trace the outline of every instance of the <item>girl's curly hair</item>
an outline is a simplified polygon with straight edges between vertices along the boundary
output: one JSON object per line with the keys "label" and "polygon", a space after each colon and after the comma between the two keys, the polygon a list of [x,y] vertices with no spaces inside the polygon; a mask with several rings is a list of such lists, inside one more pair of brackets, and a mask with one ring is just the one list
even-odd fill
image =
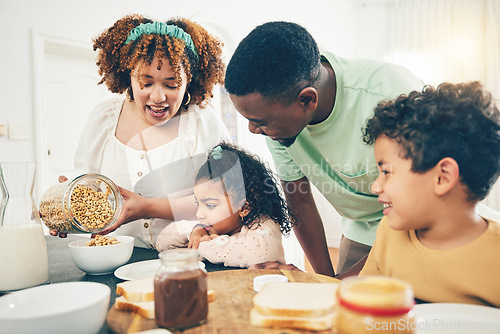
{"label": "girl's curly hair", "polygon": [[279,224],[283,235],[288,236],[296,221],[280,191],[277,180],[274,174],[258,156],[249,153],[242,149],[227,143],[222,142],[211,151],[207,160],[200,168],[195,179],[195,184],[218,179],[222,180],[227,194],[237,203],[246,202],[249,212],[242,220],[242,224],[250,228],[257,227],[266,219],[270,218]]}
{"label": "girl's curly hair", "polygon": [[407,95],[400,95],[396,100],[381,102],[377,107],[373,118],[369,119],[363,131],[366,144],[373,144],[378,137],[383,136],[396,140],[400,146],[402,159],[412,159],[412,172],[423,173],[434,167],[442,158],[451,157],[459,164],[461,182],[468,187],[470,201],[482,200],[500,175],[500,111],[494,103],[490,94],[484,91],[482,85],[477,82],[456,84],[442,83],[436,88],[427,85],[421,92],[414,91]]}
{"label": "girl's curly hair", "polygon": [[116,22],[108,29],[94,39],[94,51],[99,50],[96,63],[99,68],[99,74],[102,78],[99,84],[105,83],[110,91],[114,93],[123,93],[129,88],[130,99],[134,99],[131,93],[131,74],[136,68],[139,74],[143,73],[156,57],[159,61],[159,70],[162,65],[162,59],[167,58],[174,71],[176,84],[180,86],[182,82],[180,71],[182,66],[186,74],[188,83],[187,90],[190,94],[192,103],[203,106],[208,99],[212,98],[214,85],[224,83],[225,67],[221,59],[223,43],[210,34],[200,25],[187,19],[181,18],[174,18],[165,23],[178,26],[191,36],[199,58],[188,48],[182,40],[169,36],[157,34],[145,34],[128,44],[124,44],[131,30],[142,23],[150,23],[154,21],[139,15],[135,14],[123,17]]}

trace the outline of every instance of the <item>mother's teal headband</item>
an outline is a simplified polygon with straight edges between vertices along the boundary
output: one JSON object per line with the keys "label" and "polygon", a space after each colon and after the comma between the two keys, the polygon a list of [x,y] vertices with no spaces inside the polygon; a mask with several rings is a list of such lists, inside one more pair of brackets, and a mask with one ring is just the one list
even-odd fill
{"label": "mother's teal headband", "polygon": [[161,22],[154,22],[150,23],[142,23],[138,26],[132,29],[129,34],[125,42],[126,45],[135,40],[144,34],[157,34],[170,36],[184,41],[187,47],[192,50],[192,51],[198,59],[198,54],[195,47],[193,42],[191,36],[182,29],[176,25],[172,25]]}

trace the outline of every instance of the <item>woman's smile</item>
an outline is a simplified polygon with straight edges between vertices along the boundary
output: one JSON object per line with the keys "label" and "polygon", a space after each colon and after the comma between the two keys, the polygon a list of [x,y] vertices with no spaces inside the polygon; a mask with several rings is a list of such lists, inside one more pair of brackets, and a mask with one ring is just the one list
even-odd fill
{"label": "woman's smile", "polygon": [[148,112],[152,117],[157,118],[163,118],[167,115],[169,111],[169,107],[167,106],[163,107],[157,106],[153,106],[149,105],[147,106],[146,107]]}

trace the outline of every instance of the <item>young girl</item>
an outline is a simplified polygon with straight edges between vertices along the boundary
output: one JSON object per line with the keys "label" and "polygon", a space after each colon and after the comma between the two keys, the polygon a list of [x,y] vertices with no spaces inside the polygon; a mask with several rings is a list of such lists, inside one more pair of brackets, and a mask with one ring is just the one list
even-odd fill
{"label": "young girl", "polygon": [[198,222],[178,221],[167,226],[159,235],[156,244],[157,251],[179,247],[197,248],[203,258],[213,263],[222,263],[226,266],[240,267],[245,268],[258,263],[269,261],[285,262],[281,238],[281,234],[287,236],[294,224],[294,220],[284,199],[279,190],[272,172],[259,158],[229,144],[222,143],[212,150],[207,161],[200,168],[195,179],[194,194],[198,207],[197,214]]}

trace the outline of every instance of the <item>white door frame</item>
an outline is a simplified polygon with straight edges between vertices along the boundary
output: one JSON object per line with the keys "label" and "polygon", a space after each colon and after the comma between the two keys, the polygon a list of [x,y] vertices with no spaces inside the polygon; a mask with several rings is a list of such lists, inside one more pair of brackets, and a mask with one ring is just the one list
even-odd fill
{"label": "white door frame", "polygon": [[47,120],[48,113],[46,101],[46,89],[47,77],[45,71],[45,65],[46,55],[48,52],[82,58],[83,57],[93,57],[92,46],[88,44],[52,35],[32,29],[31,32],[31,45],[33,89],[33,115],[35,135],[34,148],[37,165],[36,188],[38,198],[42,192],[57,180],[48,180],[48,172],[49,166],[48,159]]}

